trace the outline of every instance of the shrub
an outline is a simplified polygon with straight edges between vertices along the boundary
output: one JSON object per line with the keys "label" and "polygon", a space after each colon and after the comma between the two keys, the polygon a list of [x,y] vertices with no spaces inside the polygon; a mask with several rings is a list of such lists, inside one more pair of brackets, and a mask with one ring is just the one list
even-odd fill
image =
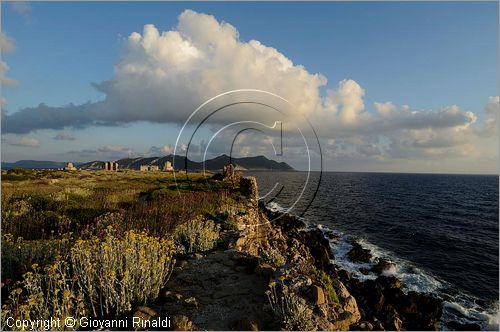
{"label": "shrub", "polygon": [[90,224],[98,217],[106,213],[111,212],[110,210],[101,208],[72,208],[67,211],[68,216],[79,226],[84,226],[82,225]]}
{"label": "shrub", "polygon": [[13,168],[4,173],[2,171],[2,173],[1,177],[3,181],[22,181],[29,180],[34,178],[33,175],[34,175],[33,171],[28,170],[20,168]]}
{"label": "shrub", "polygon": [[31,178],[31,177],[26,175],[10,174],[3,174],[2,173],[1,178],[3,181],[23,181],[30,180]]}
{"label": "shrub", "polygon": [[266,293],[268,297],[268,300],[274,315],[284,326],[285,330],[295,330],[308,331],[312,330],[314,326],[312,310],[294,293],[290,292],[285,286],[281,286],[281,290],[278,290],[275,282],[273,282],[269,285],[270,289]]}
{"label": "shrub", "polygon": [[183,192],[179,195],[178,191],[173,191],[168,198],[164,195],[158,195],[152,200],[148,194],[144,194],[145,201],[140,201],[135,203],[126,211],[123,224],[124,229],[132,229],[147,230],[148,233],[160,236],[173,232],[176,227],[194,218],[199,215],[213,215],[218,208],[220,198],[218,193],[214,192]]}
{"label": "shrub", "polygon": [[41,266],[53,263],[59,255],[70,250],[71,244],[69,237],[63,237],[62,239],[46,240],[25,240],[22,238],[15,239],[11,234],[3,234],[1,250],[2,254],[1,260],[2,266],[2,279],[19,279],[24,273],[28,272],[33,264],[37,264]]}
{"label": "shrub", "polygon": [[77,240],[71,251],[71,261],[77,284],[83,292],[93,315],[107,316],[111,314],[120,314],[131,310],[133,304],[138,303],[144,304],[149,300],[155,299],[169,278],[174,262],[172,256],[175,250],[172,241],[149,236],[144,233],[139,233],[132,231],[125,232],[122,237],[113,236],[111,226],[109,231],[102,239],[95,237],[88,240]]}
{"label": "shrub", "polygon": [[205,220],[201,217],[197,217],[177,227],[175,234],[175,240],[178,245],[182,247],[184,253],[191,253],[207,251],[215,247],[216,244],[219,237],[219,227],[211,220]]}
{"label": "shrub", "polygon": [[223,230],[238,230],[238,223],[235,217],[235,214],[231,213],[230,215],[229,211],[225,210],[226,211],[221,211],[218,213],[214,215],[208,215],[205,217],[213,219],[217,224],[220,224]]}
{"label": "shrub", "polygon": [[60,203],[56,201],[49,195],[38,193],[33,192],[31,193],[25,193],[19,198],[27,201],[31,207],[32,210],[39,211],[57,211],[60,207]]}
{"label": "shrub", "polygon": [[276,267],[281,267],[285,265],[286,264],[286,260],[285,258],[278,249],[274,248],[270,248],[268,249],[262,249],[261,252],[261,256],[264,261]]}
{"label": "shrub", "polygon": [[66,216],[54,211],[39,211],[33,210],[26,214],[6,218],[2,220],[2,230],[7,233],[11,234],[15,237],[22,237],[27,240],[33,240],[51,238],[55,236],[59,236],[71,230],[71,220]]}
{"label": "shrub", "polygon": [[70,220],[61,213],[63,205],[52,198],[50,195],[30,192],[10,195],[2,193],[2,232],[10,233],[15,237],[22,237],[25,239],[39,239],[61,234],[70,230]]}
{"label": "shrub", "polygon": [[[46,267],[41,271],[37,264],[33,264],[33,272],[28,272],[23,276],[23,280],[17,284],[10,294],[8,303],[2,307],[2,331],[10,328],[6,325],[8,317],[21,320],[41,320],[60,319],[64,321],[65,317],[74,317],[78,323],[80,317],[85,317],[88,313],[84,303],[83,294],[76,290],[75,285],[75,281],[70,278],[68,273],[69,269],[67,265],[63,262],[57,262]],[[34,328],[37,330],[67,330],[63,323],[58,326],[38,326]],[[74,329],[79,327],[77,324]]]}
{"label": "shrub", "polygon": [[123,212],[109,212],[95,218],[92,223],[87,223],[79,229],[79,239],[89,239],[95,236],[101,237],[110,232],[110,229],[112,229],[114,234],[120,235],[124,233],[125,230],[123,229],[122,224],[124,216]]}
{"label": "shrub", "polygon": [[2,199],[2,219],[7,220],[17,217],[25,215],[30,212],[32,208],[30,204],[26,200],[20,199],[14,199],[10,197],[5,197],[5,199]]}
{"label": "shrub", "polygon": [[328,297],[330,301],[335,303],[339,303],[339,300],[335,290],[332,283],[330,276],[322,270],[318,270],[314,268],[313,268],[311,272],[311,274],[314,280],[322,286],[325,290]]}
{"label": "shrub", "polygon": [[238,230],[238,225],[237,221],[233,218],[228,218],[224,221],[224,225],[225,229],[230,230]]}

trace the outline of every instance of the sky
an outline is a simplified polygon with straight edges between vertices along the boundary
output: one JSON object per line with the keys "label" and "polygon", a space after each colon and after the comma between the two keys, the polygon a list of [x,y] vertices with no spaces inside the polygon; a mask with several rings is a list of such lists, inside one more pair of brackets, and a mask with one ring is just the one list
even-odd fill
{"label": "sky", "polygon": [[[233,151],[236,156],[266,155],[300,169],[308,168],[304,143],[308,143],[313,169],[319,166],[319,141],[325,170],[336,171],[471,173],[498,173],[498,72],[498,2],[346,3],[180,3],[97,2],[1,3],[2,60],[0,68],[2,119],[2,161],[10,162],[23,159],[68,161],[113,160],[125,157],[156,156],[186,151],[188,140],[175,143],[182,126],[197,107],[214,96],[234,89],[259,89],[267,93],[253,94],[246,92],[219,98],[205,108],[245,99],[285,107],[278,97],[284,98],[293,106],[284,120],[264,106],[250,105],[228,107],[204,124],[191,144],[190,157],[200,160],[205,149],[213,156],[228,152],[239,127],[224,127],[236,121],[257,121],[266,125],[259,130],[247,131],[238,135]],[[283,140],[275,129],[268,131],[275,121],[285,121]],[[306,140],[302,140],[293,126],[297,121],[307,128]],[[284,156],[274,156],[273,146],[284,145]],[[195,117],[184,130],[191,133],[200,119]],[[319,140],[314,140],[312,127]]]}

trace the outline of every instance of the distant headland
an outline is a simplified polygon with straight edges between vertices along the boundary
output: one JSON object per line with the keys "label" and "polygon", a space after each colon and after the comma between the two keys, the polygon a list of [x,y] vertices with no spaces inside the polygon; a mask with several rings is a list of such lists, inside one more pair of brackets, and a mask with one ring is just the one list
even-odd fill
{"label": "distant headland", "polygon": [[[284,162],[278,162],[267,158],[263,156],[232,158],[225,154],[208,160],[199,162],[188,159],[183,156],[177,156],[171,155],[160,157],[148,157],[126,158],[116,160],[120,169],[127,169],[138,170],[145,165],[157,166],[161,169],[166,162],[172,162],[175,169],[184,169],[187,161],[187,168],[194,171],[199,170],[220,170],[231,161],[238,170],[269,170],[294,171],[294,168]],[[1,163],[2,169],[6,170],[15,168],[38,169],[63,169],[67,163],[65,162],[31,160],[21,160],[12,163],[6,162]],[[104,168],[105,161],[96,161],[74,163],[75,167],[79,169],[96,170]]]}

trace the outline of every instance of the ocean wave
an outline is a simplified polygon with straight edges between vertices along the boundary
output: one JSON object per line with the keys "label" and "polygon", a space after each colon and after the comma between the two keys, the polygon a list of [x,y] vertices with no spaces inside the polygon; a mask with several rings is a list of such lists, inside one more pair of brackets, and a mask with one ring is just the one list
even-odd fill
{"label": "ocean wave", "polygon": [[499,317],[498,302],[493,304],[491,308],[485,308],[477,304],[478,299],[458,291],[453,286],[406,260],[399,258],[393,253],[377,246],[364,239],[355,239],[364,248],[369,249],[372,255],[372,261],[368,263],[357,263],[350,260],[347,255],[351,249],[353,237],[337,232],[322,225],[317,225],[324,233],[331,232],[337,235],[333,239],[329,239],[332,252],[335,258],[333,262],[341,268],[351,273],[360,280],[374,279],[379,276],[371,270],[380,257],[393,263],[388,270],[383,271],[382,275],[393,275],[404,283],[403,292],[414,291],[424,293],[432,293],[443,299],[448,299],[443,301],[443,312],[441,320],[441,328],[446,330],[446,323],[452,321],[464,324],[477,324],[483,330],[493,330],[498,331],[499,323]]}
{"label": "ocean wave", "polygon": [[[348,253],[352,248],[353,237],[320,224],[311,223],[303,219],[309,229],[318,228],[322,230],[325,236],[329,241],[335,264],[340,268],[347,271],[360,280],[376,279],[379,275],[372,271],[378,259],[382,258],[392,263],[390,268],[383,271],[382,275],[391,275],[401,280],[404,285],[403,292],[413,291],[423,293],[431,293],[443,299],[443,313],[441,319],[441,329],[447,330],[446,322],[457,322],[461,324],[476,324],[483,330],[499,330],[499,306],[497,302],[486,308],[478,303],[479,299],[459,291],[454,286],[410,262],[399,257],[392,252],[381,248],[364,239],[354,239],[364,248],[369,249],[372,255],[372,261],[368,263],[359,263],[351,261],[348,257]],[[273,212],[285,213],[287,210],[274,201],[265,206]],[[326,235],[331,233],[335,234],[332,238]]]}
{"label": "ocean wave", "polygon": [[[376,256],[394,262],[383,274],[397,276],[406,286],[406,291],[431,293],[443,299],[442,329],[478,328],[478,326],[457,324],[477,324],[483,330],[498,330],[498,280],[498,177],[477,177],[379,174],[333,174],[325,174],[321,194],[308,212],[305,221],[309,228],[315,228],[315,221],[347,233],[334,232],[336,236],[330,233],[328,227],[321,226],[330,242],[335,258],[335,264],[362,280],[377,278],[377,274],[371,271],[376,262]],[[351,248],[352,236],[361,237],[365,235],[380,247],[364,239],[359,240],[361,246],[370,250],[373,256],[373,262],[360,264],[349,261],[347,254]],[[284,178],[293,186],[294,177]],[[489,192],[477,191],[478,186]],[[270,183],[274,184],[274,174],[272,174]],[[280,208],[279,204],[274,204],[275,210]],[[288,198],[281,196],[283,202]],[[393,252],[388,251],[383,248],[390,248]]]}
{"label": "ocean wave", "polygon": [[454,321],[463,324],[477,324],[482,330],[497,331],[499,330],[499,315],[498,302],[493,304],[489,308],[485,308],[477,304],[474,298],[463,294],[456,299],[448,301],[444,301],[443,306],[443,314],[441,319],[444,323]]}
{"label": "ocean wave", "polygon": [[273,212],[284,213],[288,210],[277,203],[273,201],[274,202],[271,202],[267,203],[266,208]]}
{"label": "ocean wave", "polygon": [[[478,299],[454,289],[454,295],[449,291],[453,286],[408,261],[401,259],[391,252],[383,249],[363,239],[355,239],[364,248],[369,249],[372,255],[372,261],[368,263],[362,263],[352,262],[347,255],[352,248],[352,237],[341,232],[337,232],[320,224],[316,226],[322,230],[329,241],[332,252],[335,258],[334,263],[341,268],[351,273],[360,280],[375,279],[379,276],[372,271],[378,258],[382,258],[392,262],[391,267],[387,270],[383,271],[382,275],[393,275],[404,283],[403,292],[414,291],[424,293],[432,293],[443,299],[448,299],[443,301],[443,312],[441,320],[441,329],[447,329],[446,323],[453,321],[462,324],[476,324],[483,330],[489,330],[498,331],[499,325],[499,315],[498,302],[494,303],[489,309],[477,304]],[[331,240],[325,233],[332,233],[336,235]]]}

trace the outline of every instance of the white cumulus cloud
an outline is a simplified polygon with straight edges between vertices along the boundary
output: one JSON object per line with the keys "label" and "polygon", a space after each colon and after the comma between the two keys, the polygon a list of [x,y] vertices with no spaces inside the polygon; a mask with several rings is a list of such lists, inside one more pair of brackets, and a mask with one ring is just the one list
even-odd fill
{"label": "white cumulus cloud", "polygon": [[[326,146],[336,155],[361,155],[366,157],[387,158],[392,156],[411,155],[420,157],[456,154],[471,154],[481,135],[497,135],[498,117],[498,96],[490,98],[480,123],[476,113],[461,110],[457,105],[444,106],[436,110],[416,110],[407,105],[397,105],[389,101],[366,105],[364,98],[368,92],[357,81],[347,78],[328,88],[326,78],[320,73],[312,73],[276,49],[257,40],[242,40],[235,26],[219,21],[213,16],[185,9],[179,16],[177,26],[168,31],[161,31],[153,24],[146,24],[141,31],[133,32],[123,40],[123,50],[115,66],[113,77],[94,86],[105,95],[104,101],[53,108],[43,104],[11,113],[2,113],[2,129],[4,133],[24,134],[41,129],[81,128],[98,125],[112,125],[141,121],[168,123],[183,123],[196,108],[208,99],[226,91],[238,89],[259,89],[274,93],[290,101],[298,112],[310,119],[321,139],[334,141]],[[92,151],[97,154],[134,155],[133,151],[123,150],[108,146]],[[173,152],[170,145],[151,147],[147,154],[169,154]],[[0,64],[2,74],[7,68],[6,64]],[[326,93],[321,92],[326,87]]]}

